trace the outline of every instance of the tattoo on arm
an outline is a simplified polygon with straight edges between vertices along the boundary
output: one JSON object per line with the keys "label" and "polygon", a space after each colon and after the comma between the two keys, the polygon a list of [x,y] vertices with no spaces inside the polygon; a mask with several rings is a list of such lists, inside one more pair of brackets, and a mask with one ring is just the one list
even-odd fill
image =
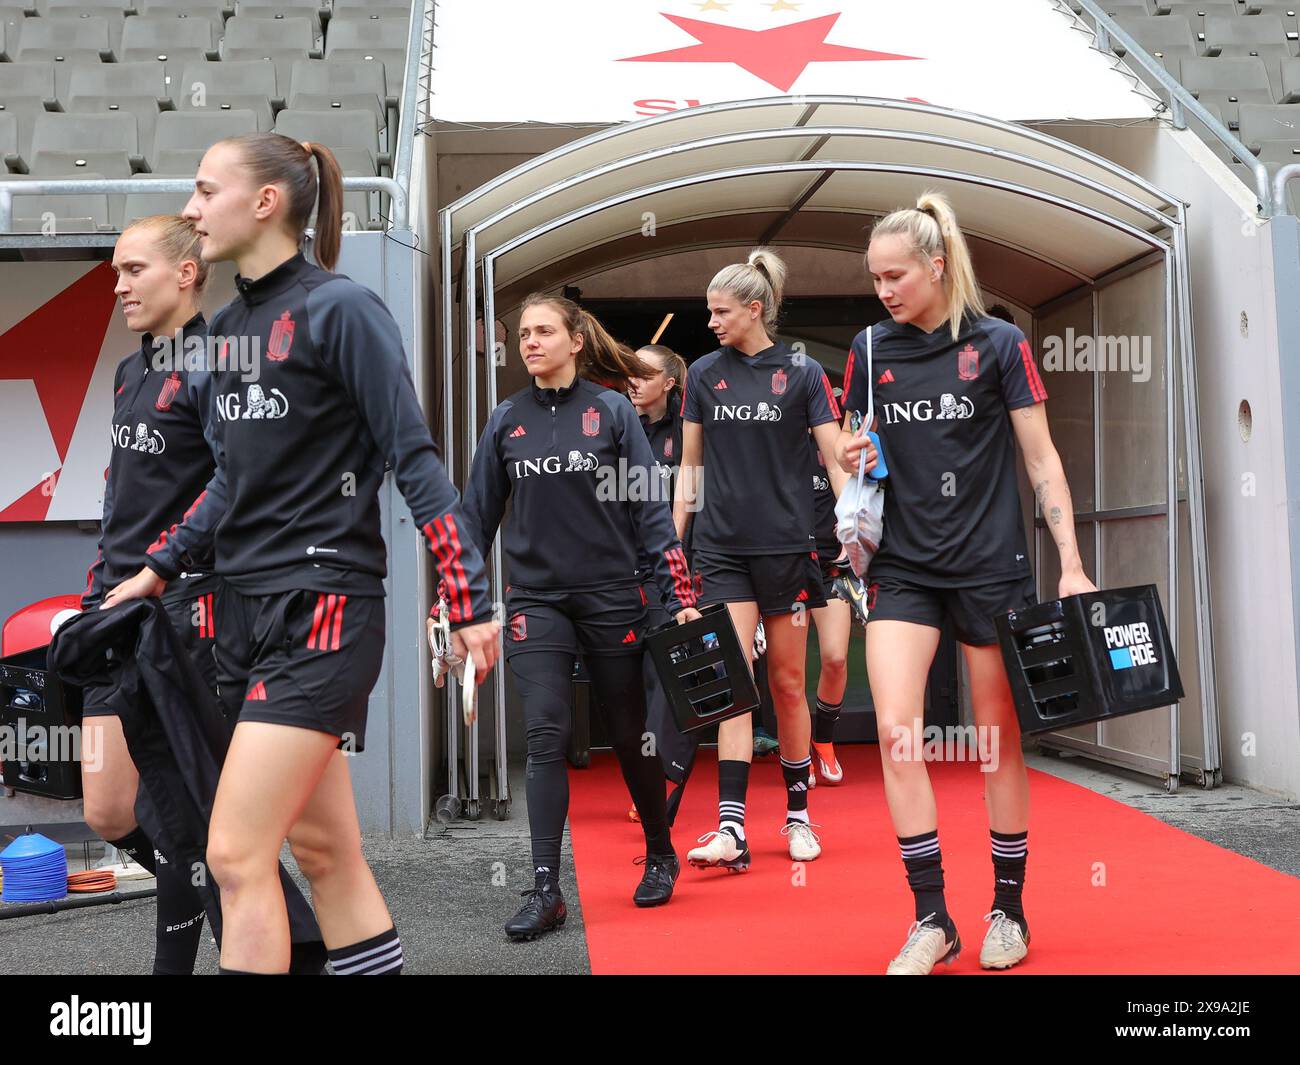
{"label": "tattoo on arm", "polygon": [[1034,485],[1034,493],[1040,507],[1041,508],[1046,506],[1046,493],[1049,483],[1048,479],[1042,479]]}
{"label": "tattoo on arm", "polygon": [[1058,506],[1052,506],[1050,513],[1050,521],[1053,526],[1060,525],[1062,518],[1062,509]]}

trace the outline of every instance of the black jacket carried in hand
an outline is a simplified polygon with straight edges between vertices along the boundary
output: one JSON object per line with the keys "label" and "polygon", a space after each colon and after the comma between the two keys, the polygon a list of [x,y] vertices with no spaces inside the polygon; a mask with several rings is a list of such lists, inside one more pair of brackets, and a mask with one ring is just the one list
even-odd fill
{"label": "black jacket carried in hand", "polygon": [[[192,869],[214,935],[220,943],[222,925],[218,887],[206,867],[209,819],[232,729],[181,644],[158,599],[134,599],[108,610],[91,610],[74,617],[58,629],[48,651],[49,668],[69,684],[113,686],[108,704],[120,718],[131,757],[139,771],[140,789],[135,810],[140,824],[169,862]],[[321,972],[326,952],[311,908],[282,866],[280,876],[288,910],[293,951],[292,972]]]}

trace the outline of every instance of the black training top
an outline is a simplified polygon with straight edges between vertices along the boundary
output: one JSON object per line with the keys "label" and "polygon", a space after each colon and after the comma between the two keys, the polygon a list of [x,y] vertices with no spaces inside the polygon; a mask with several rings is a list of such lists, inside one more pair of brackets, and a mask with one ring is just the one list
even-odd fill
{"label": "black training top", "polygon": [[[215,529],[217,569],[221,576],[247,595],[302,589],[380,596],[387,565],[377,496],[388,464],[419,528],[427,538],[446,586],[452,626],[491,620],[487,578],[482,558],[465,535],[457,496],[436,453],[407,368],[399,328],[379,296],[344,276],[323,270],[298,254],[258,279],[236,278],[237,297],[215,316],[211,328],[218,352],[212,394],[218,468],[195,512],[165,547],[150,554],[150,565],[165,579],[175,575],[180,552]],[[230,347],[247,344],[255,361],[256,374],[242,374]]]}
{"label": "black training top", "polygon": [[780,341],[753,356],[745,356],[727,345],[697,360],[688,370],[682,410],[684,420],[701,424],[703,435],[702,501],[694,522],[693,547],[698,550],[736,555],[784,554],[811,550],[815,542],[813,503],[808,487],[813,472],[806,439],[810,428],[839,420],[838,407],[825,373],[815,360]]}
{"label": "black training top", "polygon": [[674,614],[695,601],[685,555],[675,533],[667,495],[643,429],[628,398],[580,377],[567,388],[541,389],[534,384],[506,399],[491,413],[474,455],[463,509],[476,549],[485,556],[501,522],[508,499],[512,505],[502,540],[512,585],[527,589],[581,591],[638,584],[638,557],[644,552],[667,609]]}
{"label": "black training top", "polygon": [[817,552],[823,561],[831,561],[838,557],[841,549],[836,533],[836,521],[835,508],[837,500],[826,466],[824,457],[814,437],[809,433],[808,438],[812,459],[812,476],[811,480],[814,502],[815,530]]}
{"label": "black training top", "polygon": [[[874,392],[877,427],[888,468],[882,544],[871,565],[870,576],[897,575],[917,577],[932,585],[958,587],[1029,576],[1030,570],[1015,469],[1015,447],[1008,411],[1042,402],[1048,397],[1025,337],[1017,327],[999,319],[967,317],[955,342],[946,321],[929,335],[916,326],[887,320],[872,327]],[[866,331],[855,337],[845,373],[844,408],[865,413],[867,408]]]}
{"label": "black training top", "polygon": [[[172,337],[143,334],[140,348],[120,362],[115,373],[111,455],[106,480],[99,552],[88,573],[82,608],[86,611],[101,602],[106,591],[138,572],[151,543],[163,543],[213,474],[214,461],[204,434],[211,386],[203,350],[208,327],[201,313],[195,315]],[[187,560],[185,580],[174,582],[167,590],[167,598],[189,597],[211,589],[213,562],[210,549]]]}
{"label": "black training top", "polygon": [[[674,500],[682,445],[682,423],[679,404],[671,403],[671,396],[664,416],[652,423],[646,415],[639,415],[639,421],[646,434],[657,471],[663,478],[664,496],[671,506]],[[643,579],[649,579],[652,569],[650,557],[643,552],[638,563]],[[690,538],[689,529],[683,543],[689,558]]]}

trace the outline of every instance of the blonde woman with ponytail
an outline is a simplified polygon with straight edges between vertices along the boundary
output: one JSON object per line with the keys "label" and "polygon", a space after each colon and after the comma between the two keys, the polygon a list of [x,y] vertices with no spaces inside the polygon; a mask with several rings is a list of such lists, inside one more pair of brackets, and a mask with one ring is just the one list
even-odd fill
{"label": "blonde woman with ponytail", "polygon": [[[926,679],[945,619],[951,623],[966,660],[976,726],[991,733],[997,752],[983,776],[990,831],[995,893],[979,963],[986,969],[1006,969],[1025,958],[1030,936],[1022,902],[1027,850],[1029,794],[1018,723],[995,635],[994,617],[1036,602],[1019,500],[1015,463],[1017,443],[1060,556],[1059,596],[1095,590],[1083,569],[1076,543],[1070,491],[1046,422],[1046,393],[1027,340],[1016,326],[985,314],[965,237],[946,197],[927,191],[913,208],[897,209],[874,226],[866,256],[867,269],[889,318],[855,337],[844,378],[845,421],[836,452],[845,470],[855,472],[863,449],[870,469],[878,458],[872,444],[854,431],[873,389],[877,428],[890,472],[886,486],[883,540],[868,572],[866,664],[877,717],[886,796],[915,905],[915,918],[902,949],[887,968],[890,974],[927,974],[938,961],[955,962],[962,945],[946,905],[935,799],[921,751],[902,739],[920,735]],[[868,339],[873,380],[867,380]]]}
{"label": "blonde woman with ponytail", "polygon": [[[707,287],[710,324],[721,346],[689,367],[683,403],[682,478],[673,513],[680,536],[694,510],[692,546],[706,604],[726,604],[743,647],[751,647],[760,618],[766,632],[768,681],[777,712],[782,770],[787,792],[787,816],[782,829],[794,861],[813,861],[823,850],[808,816],[811,726],[805,691],[807,612],[826,606],[816,545],[813,497],[809,489],[814,467],[807,440],[810,429],[835,479],[842,480],[834,456],[839,411],[827,377],[817,361],[774,337],[786,276],[785,264],[772,250],[755,249],[745,262],[723,268]],[[745,829],[746,794],[753,751],[752,717],[744,714],[719,725],[719,817],[717,830],[706,833],[687,857],[692,865],[742,872],[752,864]]]}
{"label": "blonde woman with ponytail", "polygon": [[[649,598],[678,624],[698,617],[690,572],[664,497],[643,491],[656,469],[648,440],[625,393],[632,382],[653,379],[655,370],[608,333],[598,320],[569,299],[536,294],[525,299],[519,326],[519,351],[532,382],[493,409],[474,454],[465,500],[468,538],[486,558],[510,503],[502,537],[508,573],[505,653],[525,715],[528,754],[527,801],[535,881],[504,928],[511,940],[531,940],[563,925],[568,913],[560,885],[561,839],[570,801],[565,756],[569,735],[574,665],[580,651],[645,837],[644,871],[632,899],[641,908],[669,902],[680,868],[669,829],[662,769],[657,753],[643,749],[647,715],[642,642],[650,627]],[[644,569],[654,581],[648,593],[642,582]]]}

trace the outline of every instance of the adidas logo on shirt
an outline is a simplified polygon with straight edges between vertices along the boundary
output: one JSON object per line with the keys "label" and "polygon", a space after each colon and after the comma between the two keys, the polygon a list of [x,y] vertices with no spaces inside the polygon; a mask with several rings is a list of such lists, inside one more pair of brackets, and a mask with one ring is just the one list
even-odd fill
{"label": "adidas logo on shirt", "polygon": [[628,632],[621,642],[624,644],[631,644],[636,642],[637,638],[634,630],[629,630]]}
{"label": "adidas logo on shirt", "polygon": [[527,435],[523,425],[519,425],[508,435],[512,438],[518,438]]}
{"label": "adidas logo on shirt", "polygon": [[715,390],[726,390],[728,387],[725,379],[721,379],[714,387]]}
{"label": "adidas logo on shirt", "polygon": [[891,383],[896,381],[891,369],[887,369],[881,374],[877,380],[877,384]]}

